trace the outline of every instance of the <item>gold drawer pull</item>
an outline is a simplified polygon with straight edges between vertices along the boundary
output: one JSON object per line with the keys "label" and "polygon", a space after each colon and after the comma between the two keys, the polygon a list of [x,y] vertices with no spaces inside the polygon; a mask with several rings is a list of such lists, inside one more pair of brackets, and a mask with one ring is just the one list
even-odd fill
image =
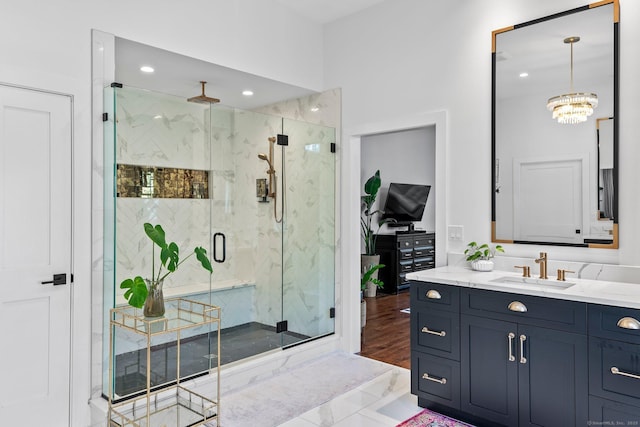
{"label": "gold drawer pull", "polygon": [[426,293],[426,297],[430,299],[441,299],[441,294],[436,290],[432,290],[434,289],[430,290]]}
{"label": "gold drawer pull", "polygon": [[630,317],[623,317],[617,322],[617,326],[621,328],[636,330],[640,329],[640,322],[634,318]]}
{"label": "gold drawer pull", "polygon": [[508,305],[508,309],[515,312],[527,312],[527,308],[522,302],[518,301],[513,301]]}
{"label": "gold drawer pull", "polygon": [[628,373],[621,371],[616,367],[611,367],[611,373],[615,375],[619,375],[628,377],[640,380],[640,375],[639,375]]}
{"label": "gold drawer pull", "polygon": [[431,330],[427,327],[426,326],[422,328],[421,332],[436,335],[442,337],[443,337],[447,334],[446,333],[445,331],[439,331],[441,332]]}
{"label": "gold drawer pull", "polygon": [[433,377],[429,376],[429,374],[428,373],[424,373],[422,377],[424,379],[438,383],[444,385],[448,382],[447,381],[444,377],[440,379]]}

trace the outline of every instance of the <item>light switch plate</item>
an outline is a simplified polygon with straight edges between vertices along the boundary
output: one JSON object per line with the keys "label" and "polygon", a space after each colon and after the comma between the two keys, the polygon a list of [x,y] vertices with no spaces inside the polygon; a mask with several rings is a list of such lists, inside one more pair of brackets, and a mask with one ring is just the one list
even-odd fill
{"label": "light switch plate", "polygon": [[462,226],[455,225],[451,225],[449,226],[448,227],[448,240],[451,241],[463,241],[464,237],[464,227]]}

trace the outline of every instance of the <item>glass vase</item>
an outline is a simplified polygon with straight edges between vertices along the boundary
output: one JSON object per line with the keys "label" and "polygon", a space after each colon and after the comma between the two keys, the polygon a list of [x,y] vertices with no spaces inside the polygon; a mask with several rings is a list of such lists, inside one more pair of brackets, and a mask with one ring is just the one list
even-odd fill
{"label": "glass vase", "polygon": [[144,305],[143,312],[145,317],[153,318],[154,317],[162,317],[165,313],[165,307],[163,293],[163,279],[158,281],[147,279],[145,279],[148,290],[148,294]]}

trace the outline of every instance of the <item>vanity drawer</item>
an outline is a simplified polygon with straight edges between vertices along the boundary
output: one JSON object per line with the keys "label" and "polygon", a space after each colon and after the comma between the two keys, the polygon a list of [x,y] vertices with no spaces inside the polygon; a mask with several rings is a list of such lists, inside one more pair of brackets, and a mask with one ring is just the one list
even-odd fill
{"label": "vanity drawer", "polygon": [[426,353],[456,360],[460,360],[460,317],[458,312],[435,310],[431,308],[416,307],[412,307],[411,312],[411,348]]}
{"label": "vanity drawer", "polygon": [[636,406],[628,405],[592,396],[589,396],[589,419],[594,426],[598,425],[635,426],[640,425],[640,407]]}
{"label": "vanity drawer", "polygon": [[640,310],[620,307],[609,306],[593,304],[588,304],[588,317],[589,335],[624,341],[637,344],[640,344],[640,329],[632,329],[635,327],[640,327]]}
{"label": "vanity drawer", "polygon": [[419,397],[456,409],[460,408],[460,362],[426,354],[416,351],[412,351],[411,360],[411,393]]}
{"label": "vanity drawer", "polygon": [[633,344],[594,337],[589,337],[589,372],[590,394],[617,401],[638,406],[640,405],[640,344]]}
{"label": "vanity drawer", "polygon": [[[487,317],[571,332],[586,333],[587,317],[586,303],[510,293],[464,288],[461,295],[461,312],[482,317]],[[515,311],[520,307],[525,311]]]}
{"label": "vanity drawer", "polygon": [[416,309],[430,308],[440,310],[459,312],[459,304],[460,288],[455,286],[450,286],[436,283],[417,281],[411,282],[411,296],[412,310],[415,303]]}

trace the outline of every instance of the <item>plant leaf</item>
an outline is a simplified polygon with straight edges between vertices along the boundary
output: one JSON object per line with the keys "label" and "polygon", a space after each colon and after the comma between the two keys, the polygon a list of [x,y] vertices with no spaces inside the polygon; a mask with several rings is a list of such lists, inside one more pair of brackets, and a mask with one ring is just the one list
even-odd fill
{"label": "plant leaf", "polygon": [[141,276],[137,276],[133,279],[125,279],[120,285],[120,289],[126,289],[124,297],[132,307],[141,308],[143,307],[148,294],[147,286],[144,280]]}
{"label": "plant leaf", "polygon": [[204,268],[211,273],[213,272],[213,271],[209,258],[208,258],[206,250],[202,247],[196,247],[194,250],[196,257],[200,262],[203,268]]}
{"label": "plant leaf", "polygon": [[155,227],[149,223],[145,223],[144,228],[145,232],[149,238],[161,248],[166,247],[165,233],[163,229],[158,223]]}
{"label": "plant leaf", "polygon": [[171,242],[171,243],[162,248],[160,256],[162,262],[165,266],[170,272],[174,272],[177,268],[179,261],[179,248],[175,242]]}
{"label": "plant leaf", "polygon": [[366,194],[373,196],[373,200],[375,200],[378,191],[381,185],[380,171],[378,169],[374,175],[367,180],[364,187],[364,190]]}
{"label": "plant leaf", "polygon": [[361,282],[361,288],[363,291],[365,287],[368,282],[371,281],[379,287],[383,287],[383,282],[377,279],[376,279],[378,283],[371,278],[374,272],[381,268],[385,267],[385,265],[383,264],[375,264],[377,265],[373,265],[362,275]]}

